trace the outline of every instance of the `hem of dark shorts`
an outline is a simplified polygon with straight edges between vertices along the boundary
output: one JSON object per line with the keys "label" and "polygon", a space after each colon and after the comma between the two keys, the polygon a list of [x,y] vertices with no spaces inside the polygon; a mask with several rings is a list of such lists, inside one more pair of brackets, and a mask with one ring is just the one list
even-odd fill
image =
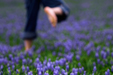
{"label": "hem of dark shorts", "polygon": [[61,5],[57,7],[60,7],[62,10],[64,15],[65,14],[67,17],[70,13],[70,12],[69,8],[66,7],[62,5]]}
{"label": "hem of dark shorts", "polygon": [[59,5],[58,7],[60,7],[62,9],[63,13],[62,15],[56,15],[58,19],[58,23],[59,23],[66,20],[70,13],[70,11],[68,7],[63,5]]}
{"label": "hem of dark shorts", "polygon": [[37,38],[37,33],[35,32],[25,32],[21,33],[21,36],[20,37],[24,40],[33,40]]}

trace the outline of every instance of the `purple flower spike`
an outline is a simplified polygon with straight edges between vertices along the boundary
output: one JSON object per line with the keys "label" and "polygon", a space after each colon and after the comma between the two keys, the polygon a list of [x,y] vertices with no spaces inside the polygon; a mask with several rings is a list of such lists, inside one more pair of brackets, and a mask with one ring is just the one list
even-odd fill
{"label": "purple flower spike", "polygon": [[107,58],[107,53],[105,51],[102,57],[104,58],[102,59],[105,59]]}
{"label": "purple flower spike", "polygon": [[98,53],[101,48],[99,45],[96,49],[96,50]]}
{"label": "purple flower spike", "polygon": [[15,65],[12,65],[12,69],[14,70],[15,69]]}
{"label": "purple flower spike", "polygon": [[[66,73],[65,71],[64,75],[68,75],[67,71]],[[62,74],[61,73],[61,75],[62,75]]]}
{"label": "purple flower spike", "polygon": [[27,73],[29,74],[27,75],[33,75],[32,71],[31,71]]}
{"label": "purple flower spike", "polygon": [[29,63],[32,63],[32,59],[31,60],[30,58]]}
{"label": "purple flower spike", "polygon": [[74,69],[73,67],[72,72],[75,73],[76,71],[75,67]]}
{"label": "purple flower spike", "polygon": [[40,71],[39,70],[38,75],[42,75],[42,72]]}
{"label": "purple flower spike", "polygon": [[11,75],[11,70],[8,70],[9,73],[7,74]]}
{"label": "purple flower spike", "polygon": [[38,57],[37,59],[36,57],[36,63],[39,63],[40,62]]}
{"label": "purple flower spike", "polygon": [[66,65],[66,70],[69,71],[69,65]]}
{"label": "purple flower spike", "polygon": [[95,73],[97,69],[96,70],[96,66],[94,66],[93,71]]}
{"label": "purple flower spike", "polygon": [[9,59],[11,60],[13,58],[12,54],[9,54]]}
{"label": "purple flower spike", "polygon": [[59,71],[54,69],[54,73],[53,71],[54,75],[59,75]]}
{"label": "purple flower spike", "polygon": [[98,58],[99,56],[99,55],[96,51],[95,57]]}
{"label": "purple flower spike", "polygon": [[61,72],[62,75],[64,75],[65,71],[66,70],[62,69]]}
{"label": "purple flower spike", "polygon": [[16,70],[16,74],[20,73],[19,72],[17,68]]}
{"label": "purple flower spike", "polygon": [[57,59],[55,62],[56,66],[60,63],[59,62]]}
{"label": "purple flower spike", "polygon": [[81,65],[81,63],[78,63],[79,68]]}
{"label": "purple flower spike", "polygon": [[85,70],[83,75],[86,75],[86,71]]}
{"label": "purple flower spike", "polygon": [[70,72],[70,75],[74,75],[73,71],[71,74]]}
{"label": "purple flower spike", "polygon": [[101,59],[97,59],[97,62],[99,65],[101,61],[99,60]]}
{"label": "purple flower spike", "polygon": [[49,61],[47,64],[48,69],[52,68],[51,67],[51,63]]}
{"label": "purple flower spike", "polygon": [[111,56],[113,59],[113,53],[112,51]]}
{"label": "purple flower spike", "polygon": [[27,65],[27,74],[29,71],[29,67]]}
{"label": "purple flower spike", "polygon": [[93,66],[96,66],[96,64],[97,63],[93,62]]}
{"label": "purple flower spike", "polygon": [[110,50],[108,49],[106,53],[107,53],[107,56],[110,55]]}
{"label": "purple flower spike", "polygon": [[78,60],[80,60],[80,56],[78,55],[76,55],[76,60],[80,61]]}
{"label": "purple flower spike", "polygon": [[25,70],[25,66],[23,64],[22,68],[22,72],[26,71]]}
{"label": "purple flower spike", "polygon": [[79,73],[82,73],[82,69],[80,67],[79,69]]}
{"label": "purple flower spike", "polygon": [[78,73],[79,72],[75,72],[74,75],[77,75]]}
{"label": "purple flower spike", "polygon": [[110,75],[110,70],[108,69],[107,71],[108,75]]}
{"label": "purple flower spike", "polygon": [[0,75],[3,75],[3,71],[0,71]]}
{"label": "purple flower spike", "polygon": [[31,58],[33,56],[33,52],[32,51],[28,51],[28,54]]}
{"label": "purple flower spike", "polygon": [[113,67],[112,65],[111,70],[113,73]]}
{"label": "purple flower spike", "polygon": [[105,74],[105,75],[109,75],[106,71]]}
{"label": "purple flower spike", "polygon": [[27,63],[25,58],[24,60],[23,58],[22,63],[23,65]]}
{"label": "purple flower spike", "polygon": [[111,59],[110,64],[113,65],[113,61]]}
{"label": "purple flower spike", "polygon": [[0,70],[3,70],[3,65],[1,65],[0,68]]}
{"label": "purple flower spike", "polygon": [[10,70],[10,67],[8,67],[8,70]]}
{"label": "purple flower spike", "polygon": [[47,68],[48,70],[47,66],[44,66],[43,71],[44,72],[46,72]]}
{"label": "purple flower spike", "polygon": [[55,56],[56,54],[56,52],[52,52],[52,55]]}
{"label": "purple flower spike", "polygon": [[84,71],[84,67],[80,68],[83,70],[81,71]]}
{"label": "purple flower spike", "polygon": [[50,75],[48,73],[44,73],[44,75]]}
{"label": "purple flower spike", "polygon": [[60,71],[60,67],[58,66],[56,66],[55,69],[56,70]]}

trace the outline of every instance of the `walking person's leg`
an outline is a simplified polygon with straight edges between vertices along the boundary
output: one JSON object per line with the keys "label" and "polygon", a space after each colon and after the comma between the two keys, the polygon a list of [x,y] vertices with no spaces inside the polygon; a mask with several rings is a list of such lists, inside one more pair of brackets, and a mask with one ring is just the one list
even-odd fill
{"label": "walking person's leg", "polygon": [[22,37],[24,40],[25,49],[26,51],[30,49],[32,45],[32,41],[37,37],[36,31],[37,19],[39,11],[40,5],[40,0],[26,0],[26,4],[27,16],[26,27],[25,25],[24,34],[23,32]]}
{"label": "walking person's leg", "polygon": [[62,0],[45,0],[47,1],[43,0],[46,2],[43,2],[44,10],[45,12],[48,16],[48,18],[54,28],[56,25],[56,24],[62,21],[66,20],[70,12],[70,11],[68,7],[64,1]]}

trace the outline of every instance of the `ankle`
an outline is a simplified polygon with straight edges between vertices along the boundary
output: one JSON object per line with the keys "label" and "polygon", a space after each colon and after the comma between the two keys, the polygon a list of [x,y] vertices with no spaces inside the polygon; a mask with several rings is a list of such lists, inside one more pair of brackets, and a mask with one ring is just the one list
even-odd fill
{"label": "ankle", "polygon": [[32,48],[32,40],[26,40],[24,41],[25,47],[26,52],[27,51],[30,50],[31,46]]}

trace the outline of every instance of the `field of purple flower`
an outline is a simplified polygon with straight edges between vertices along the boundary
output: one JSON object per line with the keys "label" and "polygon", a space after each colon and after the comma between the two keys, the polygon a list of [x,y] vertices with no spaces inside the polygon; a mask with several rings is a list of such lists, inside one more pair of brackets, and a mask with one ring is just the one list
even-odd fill
{"label": "field of purple flower", "polygon": [[78,0],[66,0],[69,5],[71,10],[71,14],[69,18],[64,22],[58,24],[56,28],[51,27],[46,15],[45,14],[41,8],[37,29],[38,37],[34,42],[34,45],[28,53],[24,52],[23,40],[21,38],[20,40],[20,35],[24,28],[26,19],[25,16],[25,10],[24,1],[22,0],[0,0],[0,75],[113,75],[113,1],[111,0]]}

